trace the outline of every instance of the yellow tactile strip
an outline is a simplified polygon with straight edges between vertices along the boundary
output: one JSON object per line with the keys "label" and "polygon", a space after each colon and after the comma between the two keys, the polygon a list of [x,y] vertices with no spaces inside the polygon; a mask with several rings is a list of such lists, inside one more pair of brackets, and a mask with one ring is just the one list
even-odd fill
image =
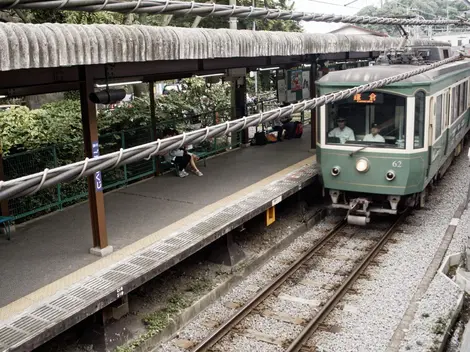
{"label": "yellow tactile strip", "polygon": [[262,180],[233,194],[207,206],[176,222],[130,245],[76,271],[30,294],[15,301],[4,307],[0,308],[0,320],[7,320],[22,312],[32,306],[39,303],[43,300],[69,287],[83,279],[122,260],[147,247],[169,236],[183,227],[193,224],[203,217],[207,216],[228,203],[231,203],[243,198],[262,187],[280,179],[287,174],[306,165],[312,165],[316,159],[314,155]]}

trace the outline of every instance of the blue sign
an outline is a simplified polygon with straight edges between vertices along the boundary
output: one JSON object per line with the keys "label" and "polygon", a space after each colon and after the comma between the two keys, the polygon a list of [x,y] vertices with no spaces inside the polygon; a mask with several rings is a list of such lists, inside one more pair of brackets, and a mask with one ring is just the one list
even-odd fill
{"label": "blue sign", "polygon": [[[95,173],[94,177],[95,183],[95,187],[97,191],[102,191],[103,189],[103,185],[102,181],[101,172],[99,171]],[[92,145],[92,151],[93,157],[97,157],[100,155],[99,152],[99,143],[97,142],[93,142]]]}

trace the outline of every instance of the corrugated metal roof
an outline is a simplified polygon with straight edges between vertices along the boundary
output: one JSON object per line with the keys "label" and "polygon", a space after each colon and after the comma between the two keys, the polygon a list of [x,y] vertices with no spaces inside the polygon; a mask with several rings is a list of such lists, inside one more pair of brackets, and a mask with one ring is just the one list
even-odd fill
{"label": "corrugated metal roof", "polygon": [[[369,36],[272,32],[266,32],[246,30],[210,29],[198,29],[167,27],[108,25],[37,24],[0,23],[0,71],[20,69],[53,67],[124,62],[136,62],[162,60],[197,59],[270,56],[283,56],[356,51],[363,52],[380,50],[397,45],[400,39]],[[431,41],[423,40],[420,44],[427,45]]]}

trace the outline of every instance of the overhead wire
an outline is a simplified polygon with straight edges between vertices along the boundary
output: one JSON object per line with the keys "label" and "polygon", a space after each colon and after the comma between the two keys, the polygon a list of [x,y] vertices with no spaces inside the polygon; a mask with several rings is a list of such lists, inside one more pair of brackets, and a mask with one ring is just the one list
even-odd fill
{"label": "overhead wire", "polygon": [[0,9],[57,10],[82,11],[89,12],[106,11],[122,13],[141,13],[156,14],[179,15],[183,16],[192,15],[202,17],[228,17],[276,20],[285,20],[339,23],[361,24],[404,25],[446,25],[469,26],[470,22],[465,18],[455,19],[439,19],[429,20],[414,18],[409,19],[348,15],[327,14],[245,6],[229,5],[211,3],[186,2],[170,0],[143,0],[131,1],[109,0],[0,0]]}

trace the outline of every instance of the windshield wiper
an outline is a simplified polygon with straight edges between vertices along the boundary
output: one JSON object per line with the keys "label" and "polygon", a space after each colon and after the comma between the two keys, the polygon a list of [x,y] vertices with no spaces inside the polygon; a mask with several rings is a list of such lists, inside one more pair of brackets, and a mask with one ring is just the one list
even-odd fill
{"label": "windshield wiper", "polygon": [[349,154],[350,158],[351,157],[356,153],[362,150],[371,146],[372,145],[368,145],[364,146],[350,153]]}

